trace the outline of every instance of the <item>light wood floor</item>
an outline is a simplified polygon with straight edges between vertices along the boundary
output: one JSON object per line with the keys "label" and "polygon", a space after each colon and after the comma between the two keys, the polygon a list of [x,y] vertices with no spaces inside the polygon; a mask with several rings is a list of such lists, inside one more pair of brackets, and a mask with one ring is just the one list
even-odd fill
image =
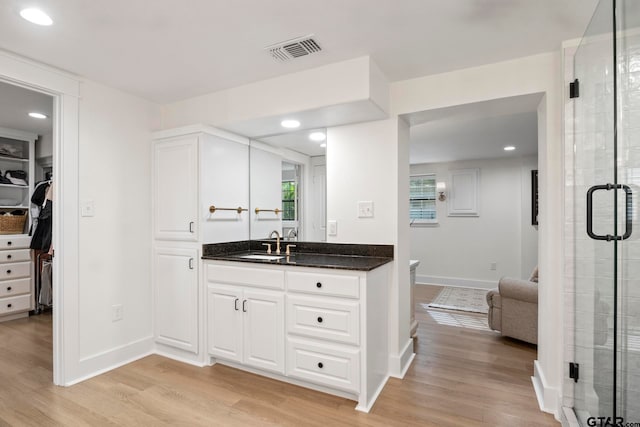
{"label": "light wood floor", "polygon": [[[86,426],[118,425],[139,426],[184,425],[213,426],[217,425],[364,426],[559,426],[552,416],[539,412],[530,379],[536,351],[533,346],[502,338],[494,332],[439,324],[422,305],[428,303],[441,288],[430,286],[418,286],[416,302],[419,325],[415,359],[404,380],[390,379],[370,414],[354,411],[355,402],[279,382],[219,365],[205,368],[198,368],[157,356],[151,356],[68,388],[52,386],[51,314],[0,324],[0,426]],[[482,315],[470,315],[474,321]]]}

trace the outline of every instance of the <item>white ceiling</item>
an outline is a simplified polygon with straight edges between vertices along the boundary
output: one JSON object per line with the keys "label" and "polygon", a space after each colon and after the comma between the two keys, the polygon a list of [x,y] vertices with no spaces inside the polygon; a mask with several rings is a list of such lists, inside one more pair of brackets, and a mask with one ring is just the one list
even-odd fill
{"label": "white ceiling", "polygon": [[327,141],[312,141],[309,139],[309,135],[314,132],[321,132],[326,134],[326,129],[322,128],[315,129],[311,129],[266,137],[256,138],[260,141],[272,146],[289,149],[309,156],[321,156],[326,155],[326,148],[320,146],[320,144]]}
{"label": "white ceiling", "polygon": [[[411,125],[410,132],[410,164],[447,162],[464,160],[529,156],[537,154],[537,107],[542,97],[541,93],[524,96],[505,98],[410,114],[405,117]],[[513,145],[517,149],[508,152],[503,149],[506,145]]]}
{"label": "white ceiling", "polygon": [[[53,98],[48,95],[0,82],[0,127],[31,132],[41,135],[52,134],[52,124]],[[28,112],[39,112],[49,116],[45,119],[36,119],[28,116]]]}
{"label": "white ceiling", "polygon": [[[136,1],[128,0],[91,1],[83,0],[3,0],[0,5],[0,48],[20,54],[156,102],[165,103],[363,55],[370,55],[392,81],[447,71],[560,49],[560,41],[581,36],[598,0],[401,0],[317,0],[190,0],[184,3],[173,0]],[[312,33],[323,48],[322,52],[286,63],[275,62],[263,49],[267,45]],[[54,19],[52,27],[38,27],[19,18],[19,10],[27,6],[40,6]]]}

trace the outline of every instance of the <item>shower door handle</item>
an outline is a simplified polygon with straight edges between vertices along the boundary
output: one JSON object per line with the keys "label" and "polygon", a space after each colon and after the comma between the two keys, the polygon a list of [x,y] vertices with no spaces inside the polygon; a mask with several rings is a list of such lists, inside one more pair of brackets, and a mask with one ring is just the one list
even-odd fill
{"label": "shower door handle", "polygon": [[[633,207],[632,192],[629,186],[620,184],[605,184],[592,186],[587,193],[587,233],[593,240],[604,240],[608,241],[617,240],[626,240],[632,235],[632,213]],[[623,189],[625,192],[625,232],[622,236],[604,235],[598,235],[593,232],[593,192],[601,190],[612,190],[615,189]]]}

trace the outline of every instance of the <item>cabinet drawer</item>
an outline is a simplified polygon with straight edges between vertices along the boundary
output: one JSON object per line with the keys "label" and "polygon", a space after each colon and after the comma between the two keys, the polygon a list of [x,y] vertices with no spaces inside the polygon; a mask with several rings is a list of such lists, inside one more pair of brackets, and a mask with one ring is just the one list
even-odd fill
{"label": "cabinet drawer", "polygon": [[25,277],[30,277],[31,273],[32,263],[30,262],[22,262],[18,263],[8,263],[0,265],[0,280],[11,279]]}
{"label": "cabinet drawer", "polygon": [[284,271],[261,268],[252,268],[223,265],[216,265],[205,262],[206,277],[207,283],[214,283],[218,284],[223,283],[275,289],[284,289]]}
{"label": "cabinet drawer", "polygon": [[0,282],[0,298],[28,293],[30,293],[31,283],[31,278],[21,278],[23,279],[12,280],[8,280]]}
{"label": "cabinet drawer", "polygon": [[27,294],[28,295],[23,295],[11,297],[3,298],[0,299],[0,315],[23,311],[30,309],[31,295]]}
{"label": "cabinet drawer", "polygon": [[31,240],[31,236],[25,235],[13,235],[9,236],[5,235],[6,236],[0,236],[0,250],[7,249],[18,249],[29,248]]}
{"label": "cabinet drawer", "polygon": [[11,250],[4,250],[0,251],[0,263],[16,262],[25,261],[31,261],[30,254],[30,249],[13,249]]}
{"label": "cabinet drawer", "polygon": [[356,349],[343,348],[322,345],[309,341],[296,340],[289,338],[287,345],[287,375],[293,377],[306,380],[321,385],[356,393],[360,392],[360,351]]}
{"label": "cabinet drawer", "polygon": [[359,298],[359,278],[354,276],[332,275],[327,274],[287,271],[287,282],[288,290],[297,292],[310,293],[320,295],[344,297]]}
{"label": "cabinet drawer", "polygon": [[321,338],[354,345],[359,345],[359,301],[352,301],[338,302],[320,298],[287,296],[287,326],[288,332],[315,338]]}

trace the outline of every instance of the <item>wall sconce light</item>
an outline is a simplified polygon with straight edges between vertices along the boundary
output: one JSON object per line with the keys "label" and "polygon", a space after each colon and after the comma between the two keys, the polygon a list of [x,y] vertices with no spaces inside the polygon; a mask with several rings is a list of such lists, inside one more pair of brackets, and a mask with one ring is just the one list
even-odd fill
{"label": "wall sconce light", "polygon": [[443,201],[447,200],[446,199],[446,183],[444,182],[437,182],[436,185],[436,191],[438,194],[438,200]]}

